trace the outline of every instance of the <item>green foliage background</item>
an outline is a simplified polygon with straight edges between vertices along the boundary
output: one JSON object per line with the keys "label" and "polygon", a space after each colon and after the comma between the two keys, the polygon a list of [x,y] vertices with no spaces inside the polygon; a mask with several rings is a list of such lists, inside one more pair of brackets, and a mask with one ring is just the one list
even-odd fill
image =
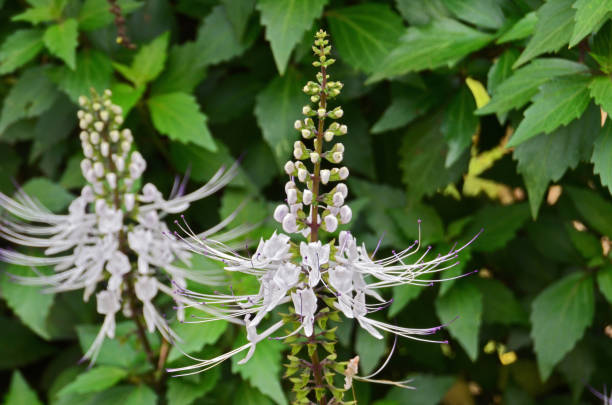
{"label": "green foliage background", "polygon": [[[612,123],[601,125],[603,113],[612,113],[612,0],[411,0],[381,1],[321,0],[119,0],[135,51],[116,44],[117,31],[106,0],[0,0],[0,191],[14,193],[13,179],[54,212],[62,212],[82,184],[75,99],[93,89],[111,88],[149,165],[146,179],[169,191],[175,176],[191,168],[191,188],[205,181],[219,166],[243,155],[241,174],[224,193],[191,207],[188,217],[196,229],[212,224],[248,197],[250,202],[236,223],[264,221],[282,196],[282,168],[298,135],[291,125],[307,100],[300,88],[312,77],[310,42],[317,28],[329,30],[338,61],[330,73],[346,85],[341,99],[348,131],[346,160],[352,172],[350,197],[354,212],[353,231],[373,247],[384,232],[383,251],[408,246],[417,235],[416,219],[423,219],[423,241],[441,250],[485,230],[464,256],[460,270],[481,269],[479,274],[431,288],[399,287],[389,293],[395,299],[387,315],[396,323],[422,328],[461,317],[442,332],[450,341],[449,346],[403,341],[383,377],[398,380],[413,375],[416,392],[357,384],[359,404],[554,404],[599,403],[584,387],[612,384],[612,341],[604,331],[612,322],[612,263],[608,247],[612,231]],[[270,341],[260,343],[253,359],[242,368],[234,361],[195,377],[171,379],[155,393],[140,377],[149,370],[128,322],[118,325],[118,339],[106,342],[97,366],[90,370],[76,362],[94,337],[99,320],[91,303],[83,304],[79,293],[45,295],[33,288],[15,285],[2,275],[0,311],[0,386],[7,404],[183,404],[286,404],[286,390],[279,384],[283,345]],[[176,326],[188,343],[183,350],[206,358],[239,343],[244,332],[224,324]],[[364,374],[383,360],[393,342],[378,342],[346,323],[340,327],[343,358],[359,354]],[[500,355],[482,350],[490,340],[518,358],[503,366]],[[551,184],[562,186],[559,201],[545,201]],[[249,239],[269,234],[275,226],[269,219]],[[180,353],[172,349],[170,365],[186,364]],[[12,272],[30,271],[13,266]]]}

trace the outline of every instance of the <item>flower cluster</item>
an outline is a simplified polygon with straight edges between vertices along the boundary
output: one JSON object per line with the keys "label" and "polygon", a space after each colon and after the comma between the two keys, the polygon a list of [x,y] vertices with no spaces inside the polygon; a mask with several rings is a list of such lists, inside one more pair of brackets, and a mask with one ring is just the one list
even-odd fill
{"label": "flower cluster", "polygon": [[[177,302],[179,320],[183,318],[185,298],[174,293],[167,281],[185,287],[187,279],[206,284],[218,284],[222,279],[222,275],[189,270],[191,253],[181,241],[170,233],[163,219],[168,214],[180,213],[189,207],[190,203],[212,194],[228,183],[234,176],[237,169],[235,165],[228,170],[221,168],[207,184],[189,194],[183,194],[184,184],[176,188],[169,199],[164,199],[161,192],[150,182],[140,189],[141,178],[146,168],[146,161],[135,148],[131,131],[120,127],[123,123],[122,108],[111,103],[111,92],[107,89],[101,97],[94,93],[92,99],[82,97],[78,100],[82,108],[78,112],[82,149],[85,157],[81,162],[82,173],[88,184],[82,188],[80,196],[73,200],[66,215],[54,215],[20,190],[15,199],[0,193],[0,206],[12,215],[0,219],[0,236],[8,241],[24,246],[44,248],[44,257],[32,256],[8,249],[0,249],[0,260],[30,267],[53,266],[55,271],[52,275],[39,274],[35,277],[13,277],[20,283],[47,287],[45,291],[54,292],[83,289],[85,302],[96,290],[97,310],[105,319],[98,335],[85,357],[94,362],[105,337],[114,338],[116,314],[122,309],[125,316],[137,319],[141,314],[149,331],[159,331],[167,341],[177,338],[153,303],[159,291],[169,295]],[[202,233],[198,237],[206,237],[225,226],[231,217],[210,231]],[[224,236],[230,238],[236,236],[240,229],[227,232]]]}
{"label": "flower cluster", "polygon": [[[291,178],[285,187],[287,201],[274,210],[274,219],[281,223],[286,234],[275,233],[267,240],[262,239],[253,255],[243,256],[214,241],[201,241],[188,229],[183,229],[191,238],[185,238],[185,242],[192,250],[224,263],[226,271],[239,272],[257,277],[260,287],[258,293],[247,295],[221,294],[202,294],[182,289],[178,291],[190,299],[218,309],[218,315],[203,319],[204,323],[218,319],[243,318],[246,328],[248,343],[226,354],[172,371],[190,373],[205,370],[243,351],[248,351],[241,363],[248,361],[260,340],[269,338],[283,326],[290,326],[286,340],[299,339],[308,349],[310,360],[306,363],[293,356],[300,348],[292,349],[288,375],[306,367],[302,378],[295,378],[294,390],[299,401],[307,401],[310,390],[315,390],[317,401],[324,397],[325,389],[331,390],[336,402],[341,400],[343,390],[333,387],[332,371],[337,369],[333,347],[333,330],[326,330],[326,320],[334,318],[340,313],[357,323],[375,338],[383,339],[385,332],[409,339],[440,342],[426,337],[440,330],[444,325],[423,329],[408,328],[380,321],[370,316],[392,303],[383,298],[383,289],[406,284],[425,286],[444,279],[434,276],[456,265],[458,253],[467,245],[427,260],[431,247],[420,253],[420,240],[415,241],[411,246],[386,258],[377,259],[347,230],[340,231],[338,237],[326,243],[319,240],[319,229],[332,233],[351,220],[351,210],[345,203],[349,188],[343,182],[348,176],[348,168],[332,166],[342,162],[344,146],[338,142],[325,149],[325,143],[332,143],[335,137],[347,134],[347,127],[334,121],[326,127],[326,119],[336,120],[344,115],[341,107],[329,108],[327,102],[340,93],[343,84],[330,81],[326,70],[335,61],[328,57],[330,48],[325,31],[318,31],[313,49],[318,58],[314,65],[320,68],[316,83],[310,81],[303,89],[318,107],[305,106],[303,112],[307,118],[294,124],[304,139],[313,141],[310,149],[301,140],[295,143],[294,156],[296,160],[287,162],[284,169]],[[290,315],[259,332],[258,328],[266,316],[282,304],[289,304]],[[349,379],[358,378],[354,361],[344,374]],[[320,344],[331,354],[320,362],[316,348]],[[294,243],[287,234],[302,234],[308,240]],[[334,184],[329,191],[323,193],[323,187]],[[306,187],[298,188],[296,179]]]}

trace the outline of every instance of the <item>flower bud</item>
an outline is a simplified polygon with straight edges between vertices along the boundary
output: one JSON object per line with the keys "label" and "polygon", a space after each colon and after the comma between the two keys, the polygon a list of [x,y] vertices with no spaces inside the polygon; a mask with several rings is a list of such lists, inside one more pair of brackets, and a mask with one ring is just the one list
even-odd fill
{"label": "flower bud", "polygon": [[340,168],[338,173],[341,180],[342,180],[346,179],[349,175],[349,171],[348,168],[344,167]]}
{"label": "flower bud", "polygon": [[83,119],[84,117],[85,112],[82,110],[78,110],[77,112],[77,116],[79,119]]}
{"label": "flower bud", "polygon": [[297,130],[301,129],[302,125],[302,122],[300,120],[296,120],[294,124],[294,128]]}
{"label": "flower bud", "polygon": [[82,118],[79,122],[79,128],[82,129],[87,129],[88,125],[86,121],[83,119]]}
{"label": "flower bud", "polygon": [[98,103],[94,103],[93,102],[92,107],[94,111],[99,111],[101,109],[101,105]]}
{"label": "flower bud", "polygon": [[96,131],[101,132],[104,128],[104,123],[100,121],[96,121],[94,124],[94,129],[95,127]]}
{"label": "flower bud", "polygon": [[100,162],[95,162],[93,166],[94,173],[96,177],[100,178],[103,177],[104,173],[104,167],[102,163]]}
{"label": "flower bud", "polygon": [[299,169],[298,172],[298,178],[301,182],[305,182],[307,177],[308,177],[308,171],[304,169]]}
{"label": "flower bud", "polygon": [[304,106],[302,110],[302,112],[304,115],[308,115],[312,110],[310,106]]}
{"label": "flower bud", "polygon": [[116,124],[121,125],[123,122],[123,117],[121,115],[117,115],[116,117],[115,115],[115,123],[118,123]]}
{"label": "flower bud", "polygon": [[273,217],[277,222],[282,223],[286,215],[288,215],[289,211],[287,205],[283,204],[277,206],[274,212]]}
{"label": "flower bud", "polygon": [[81,142],[88,142],[89,136],[89,134],[85,131],[81,131],[79,135]]}
{"label": "flower bud", "polygon": [[335,118],[341,118],[343,115],[343,110],[339,108],[335,110],[334,113]]}
{"label": "flower bud", "polygon": [[346,134],[347,132],[347,126],[345,125],[341,125],[339,129],[340,133],[342,134]]}
{"label": "flower bud", "polygon": [[297,201],[297,191],[294,187],[293,189],[289,189],[286,193],[287,197],[287,200],[288,204],[292,205],[296,203]]}
{"label": "flower bud", "polygon": [[336,163],[340,163],[343,159],[343,153],[340,152],[336,152],[332,154],[332,158],[335,164]]}
{"label": "flower bud", "polygon": [[302,136],[307,139],[311,136],[311,131],[307,129],[302,129],[301,132]]}
{"label": "flower bud", "polygon": [[127,193],[125,194],[124,195],[124,203],[127,211],[132,211],[134,207],[135,203],[135,195],[131,193]]}
{"label": "flower bud", "polygon": [[326,215],[324,219],[325,226],[327,231],[329,232],[333,232],[337,229],[338,223],[338,221],[336,217],[332,215]]}
{"label": "flower bud", "polygon": [[116,105],[112,105],[111,108],[114,114],[119,115],[123,114],[121,113],[123,112],[121,107]]}
{"label": "flower bud", "polygon": [[295,170],[295,166],[293,162],[288,160],[284,166],[284,170],[288,176],[293,174]]}
{"label": "flower bud", "polygon": [[297,231],[298,229],[296,221],[296,216],[292,214],[288,214],[283,218],[282,223],[282,227],[285,232],[289,233],[293,233]]}
{"label": "flower bud", "polygon": [[351,221],[352,215],[352,211],[348,205],[344,205],[340,210],[340,220],[342,224],[346,224]]}
{"label": "flower bud", "polygon": [[85,157],[89,158],[93,157],[93,150],[92,146],[88,143],[83,143],[82,146],[83,152],[85,156]]}
{"label": "flower bud", "polygon": [[108,143],[104,141],[103,141],[100,146],[100,151],[103,157],[108,157],[110,148]]}
{"label": "flower bud", "polygon": [[85,106],[87,102],[87,98],[83,96],[79,96],[78,101],[79,105],[81,106]]}
{"label": "flower bud", "polygon": [[325,141],[330,142],[333,140],[334,134],[332,131],[327,131],[324,133],[324,137]]}
{"label": "flower bud", "polygon": [[310,155],[310,159],[312,163],[317,163],[319,160],[319,154],[315,152],[312,152]]}
{"label": "flower bud", "polygon": [[307,189],[303,191],[303,193],[302,200],[305,205],[310,205],[312,202],[313,195],[311,191]]}
{"label": "flower bud", "polygon": [[107,122],[109,118],[109,114],[108,111],[105,110],[100,112],[100,117],[103,121]]}
{"label": "flower bud", "polygon": [[121,130],[122,137],[123,136],[126,141],[131,142],[133,141],[133,138],[131,130],[128,128]]}
{"label": "flower bud", "polygon": [[338,183],[336,186],[336,192],[341,194],[343,198],[346,198],[348,194],[348,187],[343,183]]}
{"label": "flower bud", "polygon": [[333,204],[335,207],[339,207],[343,205],[344,203],[344,198],[340,192],[335,192],[332,198]]}
{"label": "flower bud", "polygon": [[287,193],[289,189],[293,189],[296,188],[296,185],[294,181],[289,181],[285,184],[284,191],[285,189],[285,193]]}
{"label": "flower bud", "polygon": [[325,169],[324,169],[320,171],[320,178],[323,185],[327,184],[329,180],[331,174],[329,170]]}
{"label": "flower bud", "polygon": [[295,150],[294,148],[293,154],[296,160],[297,158],[298,160],[302,158],[303,152],[301,148],[296,148]]}
{"label": "flower bud", "polygon": [[86,113],[83,118],[88,125],[93,121],[93,117],[90,113]]}
{"label": "flower bud", "polygon": [[321,108],[317,110],[317,113],[320,118],[321,118],[325,117],[326,113],[326,110],[323,108]]}
{"label": "flower bud", "polygon": [[106,179],[111,189],[115,189],[117,185],[117,179],[116,174],[111,172],[106,174]]}
{"label": "flower bud", "polygon": [[338,143],[334,145],[334,149],[339,152],[342,152],[342,154],[345,150],[345,148],[343,144],[342,143]]}
{"label": "flower bud", "polygon": [[110,137],[112,142],[117,142],[119,139],[119,131],[115,130],[111,130],[109,134]]}

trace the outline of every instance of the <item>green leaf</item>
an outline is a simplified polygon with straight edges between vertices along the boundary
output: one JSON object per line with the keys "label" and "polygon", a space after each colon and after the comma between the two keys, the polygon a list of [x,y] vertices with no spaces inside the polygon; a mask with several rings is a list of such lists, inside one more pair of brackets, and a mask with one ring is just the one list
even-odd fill
{"label": "green leaf", "polygon": [[221,2],[225,8],[227,17],[231,24],[238,39],[242,39],[246,30],[249,19],[255,8],[255,0],[221,0]]}
{"label": "green leaf", "polygon": [[538,21],[538,17],[535,11],[529,13],[525,15],[519,20],[507,31],[497,39],[496,43],[500,44],[523,39],[531,35],[534,31]]}
{"label": "green leaf", "polygon": [[203,396],[214,388],[220,377],[220,368],[214,368],[203,373],[192,376],[187,376],[169,379],[167,386],[167,405],[190,405],[197,399]]}
{"label": "green leaf", "polygon": [[[277,341],[271,340],[263,340],[258,343],[255,351],[252,357],[246,364],[240,365],[238,363],[246,353],[236,355],[231,358],[232,362],[232,372],[240,374],[243,379],[248,381],[261,392],[271,398],[279,405],[285,405],[287,402],[280,384],[281,358],[281,354],[284,346]],[[236,345],[241,345],[246,342],[243,336],[237,339]]]}
{"label": "green leaf", "polygon": [[151,93],[154,95],[166,93],[180,92],[191,93],[196,86],[206,76],[205,61],[201,55],[198,43],[192,42],[173,46],[170,51],[166,68],[157,80],[153,83]]}
{"label": "green leaf", "polygon": [[509,48],[495,60],[487,74],[487,89],[490,95],[497,92],[499,86],[513,74],[512,66],[518,57],[519,53],[515,48]]}
{"label": "green leaf", "polygon": [[27,21],[35,25],[43,22],[60,19],[63,11],[68,1],[66,0],[32,0],[27,2],[33,7],[26,9],[26,11],[11,18],[12,21]]}
{"label": "green leaf", "polygon": [[586,259],[597,259],[601,257],[601,242],[593,233],[586,231],[579,231],[569,224],[565,224],[566,230],[571,240],[573,245],[580,254]]}
{"label": "green leaf", "polygon": [[496,87],[491,100],[488,104],[477,110],[477,114],[503,113],[514,108],[519,108],[529,101],[533,96],[537,94],[541,85],[556,77],[581,73],[589,71],[585,65],[567,60],[554,58],[544,58],[535,60],[528,65],[519,69],[511,76]]}
{"label": "green leaf", "polygon": [[459,160],[472,143],[472,136],[475,135],[479,125],[479,118],[473,114],[476,109],[476,104],[467,86],[463,85],[451,101],[446,113],[446,119],[442,125],[441,130],[448,145],[448,150],[445,161],[445,167],[450,167]]}
{"label": "green leaf", "polygon": [[386,352],[386,343],[384,339],[378,339],[369,334],[365,329],[358,328],[355,346],[355,349],[360,358],[359,363],[359,369],[360,375],[368,375],[373,372]]}
{"label": "green leaf", "polygon": [[216,151],[217,147],[206,125],[207,117],[202,113],[196,100],[192,95],[184,93],[174,93],[162,94],[151,97],[147,102],[151,113],[151,117],[154,125],[159,132],[168,136],[172,139],[185,143],[191,142],[212,151]]}
{"label": "green leaf", "polygon": [[[168,359],[169,363],[183,357],[185,353],[190,354],[202,350],[205,345],[214,344],[225,331],[229,323],[221,320],[200,325],[196,325],[183,323],[176,323],[171,327],[183,341],[175,343],[177,347],[172,347]],[[189,319],[193,312],[186,310],[186,319]],[[200,270],[194,267],[193,271]]]}
{"label": "green leaf", "polygon": [[0,74],[10,73],[27,63],[37,55],[43,49],[43,39],[42,41],[43,31],[35,29],[29,29],[25,30],[19,30],[14,32],[6,38],[0,47]]}
{"label": "green leaf", "polygon": [[451,289],[443,295],[437,297],[435,305],[438,316],[443,324],[451,322],[447,327],[451,335],[458,340],[472,361],[476,360],[479,352],[478,347],[478,339],[479,329],[482,321],[483,305],[483,297],[481,292],[472,284],[468,282],[456,282]]}
{"label": "green leaf", "polygon": [[609,264],[604,267],[598,271],[597,276],[597,283],[600,290],[611,305],[612,303],[612,265]]}
{"label": "green leaf", "polygon": [[467,162],[465,158],[457,160],[452,166],[447,168],[445,164],[447,146],[440,127],[441,121],[439,114],[432,114],[413,124],[404,138],[399,153],[401,157],[400,165],[403,181],[408,187],[410,199],[417,201],[422,195],[431,195],[438,190],[459,179]]}
{"label": "green leaf", "polygon": [[503,25],[504,21],[504,15],[501,8],[501,4],[497,1],[483,0],[442,0],[443,3],[453,15],[459,19],[472,24],[486,28],[497,29]]}
{"label": "green leaf", "polygon": [[55,213],[60,212],[66,208],[74,198],[74,196],[59,185],[45,178],[33,178],[23,185],[23,191],[35,200],[41,203],[45,207]]}
{"label": "green leaf", "polygon": [[41,67],[33,67],[23,72],[15,85],[10,90],[4,101],[0,118],[0,133],[4,133],[9,126],[21,119],[35,117],[49,109],[53,104],[59,94],[52,83],[48,78],[46,74],[48,69]]}
{"label": "green leaf", "polygon": [[270,399],[262,394],[256,389],[252,388],[249,384],[244,383],[239,385],[239,387],[234,397],[233,405],[272,405],[273,403]]}
{"label": "green leaf", "polygon": [[97,394],[87,405],[115,405],[119,404],[124,405],[157,405],[157,396],[153,390],[144,384],[138,384],[140,385],[120,386],[114,387],[109,390]]}
{"label": "green leaf", "polygon": [[579,162],[589,158],[593,144],[599,132],[599,111],[593,106],[585,112],[581,118],[564,127],[558,128],[550,134],[536,136],[517,146],[514,151],[513,156],[518,162],[517,171],[523,175],[528,194],[532,217],[537,218],[538,211],[550,181],[556,182],[562,178],[568,168],[575,169]]}
{"label": "green leaf", "polygon": [[49,26],[46,30],[43,37],[44,44],[51,53],[63,60],[70,69],[74,70],[76,67],[75,61],[76,57],[76,48],[78,44],[78,37],[77,20],[70,18],[59,23]]}
{"label": "green leaf", "polygon": [[603,73],[608,74],[612,73],[612,22],[608,21],[599,31],[594,37],[592,42],[590,55],[596,60],[600,67],[600,69]]}
{"label": "green leaf", "polygon": [[39,338],[22,324],[21,322],[14,318],[0,317],[0,327],[3,332],[3,339],[4,345],[0,346],[0,370],[12,370],[39,361],[56,350],[53,346]]}
{"label": "green leaf", "polygon": [[130,67],[116,63],[113,65],[120,73],[134,84],[137,88],[142,87],[147,83],[155,79],[162,72],[167,56],[167,49],[169,38],[169,32],[166,32],[159,36],[148,44],[141,47],[135,56]]}
{"label": "green leaf", "polygon": [[310,28],[316,18],[320,16],[328,0],[289,0],[282,2],[274,0],[258,0],[256,7],[261,14],[261,24],[266,27],[266,39],[270,42],[274,59],[277,67],[282,76],[285,72],[286,68],[291,52],[295,46],[302,39],[304,32]]}
{"label": "green leaf", "polygon": [[122,108],[122,114],[125,119],[132,109],[140,100],[146,89],[145,87],[134,88],[130,85],[125,83],[116,82],[111,86],[112,96],[112,102]]}
{"label": "green leaf", "polygon": [[508,143],[507,147],[513,147],[541,133],[550,133],[561,125],[565,125],[583,114],[589,103],[590,99],[588,89],[590,78],[581,76],[574,76],[554,80],[544,84],[533,100],[533,104],[525,110],[523,119]]}
{"label": "green leaf", "polygon": [[73,394],[79,394],[102,391],[114,386],[120,381],[127,376],[127,371],[121,368],[109,366],[97,366],[77,376],[77,378],[59,391],[58,395],[63,396]]}
{"label": "green leaf", "polygon": [[42,337],[48,339],[51,337],[46,326],[46,321],[54,300],[54,294],[49,294],[41,291],[45,288],[22,285],[11,279],[11,275],[34,277],[37,275],[32,270],[26,267],[15,265],[7,264],[0,278],[0,288],[2,292],[2,296],[8,305],[22,321],[28,327]]}
{"label": "green leaf", "polygon": [[548,52],[555,52],[568,43],[571,37],[571,34],[574,23],[575,10],[571,7],[574,0],[549,0],[540,7],[537,12],[537,22],[534,34],[528,43],[525,49],[513,67],[517,67],[542,54]]}
{"label": "green leaf", "polygon": [[506,325],[519,324],[526,324],[528,320],[526,312],[516,299],[512,291],[501,282],[497,280],[475,277],[469,281],[475,284],[481,292],[483,296],[483,321],[486,323],[494,323]]}
{"label": "green leaf", "polygon": [[592,323],[594,312],[593,279],[578,272],[569,275],[551,285],[541,292],[533,302],[531,316],[532,330],[531,335],[534,340],[534,348],[538,361],[538,366],[542,380],[548,379],[554,367],[572,348],[582,336],[585,330]]}
{"label": "green leaf", "polygon": [[[89,31],[101,28],[113,22],[114,18],[113,14],[111,14],[109,4],[107,0],[85,0],[79,12],[78,18],[79,28],[80,30]],[[122,16],[125,16],[131,13],[145,4],[144,2],[129,0],[118,0],[117,4],[121,9]]]}
{"label": "green leaf", "polygon": [[81,188],[86,185],[86,180],[83,178],[80,167],[80,164],[84,157],[81,152],[76,154],[70,157],[66,164],[66,167],[59,182],[59,184],[67,190]]}
{"label": "green leaf", "polygon": [[376,134],[400,128],[408,124],[418,117],[426,113],[435,103],[436,97],[429,92],[401,87],[392,87],[392,94],[391,103],[386,109],[381,117],[375,122],[370,131],[372,134]]}
{"label": "green leaf", "polygon": [[[146,358],[142,348],[138,347],[137,338],[133,333],[135,326],[133,322],[128,321],[117,324],[116,336],[115,339],[105,339],[103,343],[98,357],[96,363],[98,367],[103,365],[116,366],[122,368],[129,368],[138,365],[146,364]],[[76,331],[83,354],[90,348],[100,329],[100,325],[78,325]],[[151,334],[147,334],[149,339],[156,335]]]}
{"label": "green leaf", "polygon": [[388,317],[391,318],[395,316],[401,312],[411,301],[417,298],[426,289],[420,286],[408,285],[399,285],[392,288],[393,294],[393,302],[389,308]]}
{"label": "green leaf", "polygon": [[112,73],[113,71],[111,62],[108,56],[101,52],[93,50],[85,50],[77,53],[77,70],[73,71],[66,67],[58,68],[52,75],[52,79],[58,84],[59,88],[67,94],[73,102],[77,103],[79,95],[89,95],[92,87],[99,93],[110,87]]}
{"label": "green leaf", "polygon": [[567,191],[575,206],[588,225],[600,233],[607,236],[612,237],[612,216],[609,215],[612,211],[612,204],[604,199],[596,192],[586,189],[581,189],[573,187],[565,187],[565,191]]}
{"label": "green leaf", "polygon": [[382,59],[386,57],[398,43],[401,36],[405,31],[401,17],[391,10],[388,5],[369,3],[332,10],[326,14],[330,27],[332,42],[336,47],[342,59],[357,69],[369,73],[374,72]]}
{"label": "green leaf", "polygon": [[612,9],[612,0],[576,0],[572,7],[572,8],[576,9],[575,18],[575,23],[570,41],[569,46],[572,47],[579,43],[582,39],[598,28],[601,24],[610,17],[607,15]]}
{"label": "green leaf", "polygon": [[450,13],[444,5],[443,0],[430,0],[426,2],[422,2],[421,0],[396,0],[395,2],[397,8],[406,21],[411,25],[419,26],[420,25],[426,25],[434,20],[446,17],[450,17]]}
{"label": "green leaf", "polygon": [[410,72],[436,68],[447,65],[451,66],[468,54],[483,47],[494,38],[490,35],[476,30],[451,19],[445,19],[436,20],[424,27],[409,27],[405,34],[400,40],[400,44],[380,63],[380,67],[365,83],[371,83],[386,78],[402,75]]}
{"label": "green leaf", "polygon": [[300,118],[301,108],[304,103],[304,98],[301,93],[300,77],[296,71],[289,69],[284,76],[275,78],[256,98],[255,115],[264,139],[270,146],[274,152],[279,166],[283,165],[290,155],[293,143],[299,136],[293,126],[294,121]]}
{"label": "green leaf", "polygon": [[43,158],[50,155],[46,154],[52,147],[58,145],[63,140],[69,136],[77,124],[76,114],[77,110],[76,106],[65,95],[61,94],[54,103],[53,106],[43,113],[38,120],[34,132],[34,143],[31,149],[29,160],[32,162],[42,154]]}
{"label": "green leaf", "polygon": [[518,230],[529,218],[529,211],[526,203],[521,203],[508,206],[488,206],[480,210],[475,214],[471,223],[463,233],[469,241],[482,229],[482,234],[473,243],[471,247],[474,251],[491,252],[503,247],[513,238]]}
{"label": "green leaf", "polygon": [[589,86],[590,94],[594,100],[596,104],[600,106],[605,112],[612,116],[612,80],[607,76],[596,76],[592,81]]}
{"label": "green leaf", "polygon": [[608,119],[604,127],[600,132],[595,142],[591,161],[594,165],[594,173],[600,176],[601,184],[606,187],[612,192],[612,125]]}
{"label": "green leaf", "polygon": [[439,404],[455,382],[457,376],[443,375],[416,374],[418,375],[410,375],[411,382],[410,385],[416,387],[415,391],[396,387],[391,389],[385,398],[386,400],[395,401],[399,405],[409,404],[428,405],[435,405]]}
{"label": "green leaf", "polygon": [[42,402],[38,398],[35,391],[30,388],[27,382],[19,371],[13,371],[12,377],[8,391],[4,399],[3,405],[42,405]]}

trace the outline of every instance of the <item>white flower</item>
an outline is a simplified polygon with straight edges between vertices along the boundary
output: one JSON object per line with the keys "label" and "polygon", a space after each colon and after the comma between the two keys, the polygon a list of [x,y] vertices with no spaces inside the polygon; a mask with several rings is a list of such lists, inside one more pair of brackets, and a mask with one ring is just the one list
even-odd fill
{"label": "white flower", "polygon": [[295,292],[291,294],[295,311],[300,316],[303,329],[306,336],[312,336],[314,325],[314,317],[317,307],[317,299],[315,294],[311,288],[307,288],[305,289],[299,289]]}
{"label": "white flower", "polygon": [[300,245],[300,253],[302,260],[302,264],[308,268],[309,274],[308,284],[312,287],[315,287],[319,282],[321,278],[321,266],[327,264],[329,260],[330,246],[327,244],[323,245],[320,241],[308,243],[302,242]]}

